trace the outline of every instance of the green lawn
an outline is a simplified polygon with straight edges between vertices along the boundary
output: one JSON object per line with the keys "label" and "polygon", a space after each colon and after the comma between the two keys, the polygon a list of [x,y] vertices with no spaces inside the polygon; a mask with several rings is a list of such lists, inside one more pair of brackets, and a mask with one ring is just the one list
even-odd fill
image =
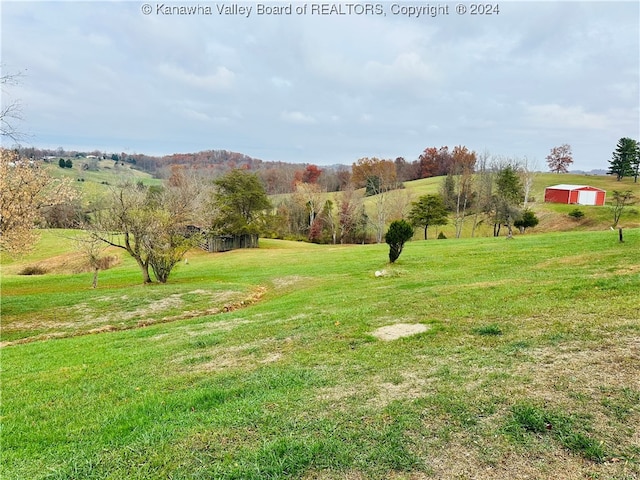
{"label": "green lawn", "polygon": [[[2,264],[2,425],[0,477],[4,479],[353,479],[503,478],[632,479],[640,477],[640,229],[628,229],[622,244],[614,231],[555,233],[494,238],[409,242],[395,266],[387,264],[387,245],[325,246],[261,239],[261,248],[217,254],[191,253],[165,285],[142,285],[134,262],[124,257],[119,265],[100,274],[99,289],[91,289],[91,273],[24,276],[15,274],[24,266],[47,260],[42,252],[73,251],[52,232],[44,232],[40,253]],[[424,325],[425,332],[385,342],[374,335],[376,328],[399,324]]]}

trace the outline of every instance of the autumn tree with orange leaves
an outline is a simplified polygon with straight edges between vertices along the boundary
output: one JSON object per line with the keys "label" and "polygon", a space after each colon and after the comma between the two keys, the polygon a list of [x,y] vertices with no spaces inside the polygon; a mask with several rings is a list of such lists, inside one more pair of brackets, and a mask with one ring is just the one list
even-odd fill
{"label": "autumn tree with orange leaves", "polygon": [[439,149],[434,147],[426,148],[419,157],[418,162],[419,164],[420,178],[427,178],[437,176],[447,175],[450,172],[453,161],[452,156],[447,146],[444,146]]}

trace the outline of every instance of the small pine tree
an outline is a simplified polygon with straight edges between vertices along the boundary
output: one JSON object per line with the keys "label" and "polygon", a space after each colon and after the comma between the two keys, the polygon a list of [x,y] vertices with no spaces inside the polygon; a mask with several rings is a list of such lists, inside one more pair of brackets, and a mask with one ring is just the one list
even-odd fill
{"label": "small pine tree", "polygon": [[62,158],[60,158],[58,163],[60,168],[66,168],[66,163],[64,159]]}
{"label": "small pine tree", "polygon": [[578,220],[582,219],[585,215],[583,211],[577,208],[568,213],[568,216],[572,217],[573,219]]}
{"label": "small pine tree", "polygon": [[526,228],[533,227],[539,224],[539,220],[535,214],[535,213],[530,210],[525,210],[522,215],[522,217],[514,222],[515,227],[519,228],[520,232],[523,233],[525,232]]}
{"label": "small pine tree", "polygon": [[71,159],[67,159],[65,163],[65,167],[68,168],[72,168],[73,166],[72,160]]}
{"label": "small pine tree", "polygon": [[386,243],[390,246],[389,257],[390,262],[394,263],[400,255],[402,251],[405,242],[411,239],[414,233],[413,226],[404,220],[397,220],[392,222],[385,236]]}

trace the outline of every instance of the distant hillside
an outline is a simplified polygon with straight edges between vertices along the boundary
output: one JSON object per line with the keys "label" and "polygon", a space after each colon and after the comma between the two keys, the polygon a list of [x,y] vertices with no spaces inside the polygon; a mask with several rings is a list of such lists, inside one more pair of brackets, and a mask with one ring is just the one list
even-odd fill
{"label": "distant hillside", "polygon": [[175,165],[187,166],[194,168],[218,169],[228,170],[238,168],[242,168],[252,170],[256,170],[262,167],[265,162],[241,153],[224,150],[208,150],[194,153],[177,153],[160,157],[153,157],[153,163],[150,165],[145,162],[140,166],[153,172]]}
{"label": "distant hillside", "polygon": [[[604,175],[536,173],[530,199],[529,208],[535,212],[541,222],[529,233],[538,233],[556,231],[585,230],[601,230],[610,228],[612,221],[611,202],[613,190],[631,190],[639,200],[636,205],[626,208],[621,219],[620,225],[629,228],[635,228],[640,226],[640,183],[634,183],[632,178],[625,178],[621,181],[616,181],[616,177]],[[593,206],[571,205],[544,203],[544,188],[558,184],[566,184],[589,185],[607,191],[607,204],[601,207]],[[439,192],[443,177],[433,177],[404,183],[406,189],[414,199],[427,194],[434,194]],[[476,236],[492,236],[492,230],[491,225],[481,225],[476,231]],[[438,228],[449,238],[454,237],[455,227],[451,224]],[[581,220],[576,220],[567,214],[576,209],[581,210],[584,214]],[[469,236],[472,219],[468,219],[463,235]]]}
{"label": "distant hillside", "polygon": [[[114,185],[126,180],[131,180],[135,182],[141,182],[146,185],[159,185],[162,181],[145,172],[135,169],[133,165],[129,163],[117,162],[113,160],[105,160],[92,158],[56,157],[44,162],[45,167],[54,178],[69,178],[83,195],[83,202],[89,203],[104,193],[110,185]],[[60,168],[59,163],[59,158],[72,163],[70,168]]]}
{"label": "distant hillside", "polygon": [[[159,179],[170,178],[173,168],[180,167],[197,170],[211,178],[220,176],[234,169],[244,169],[258,174],[263,182],[269,194],[292,193],[295,181],[304,180],[306,171],[311,168],[316,172],[321,171],[318,181],[326,191],[338,191],[348,179],[350,167],[345,165],[317,166],[304,163],[292,163],[276,161],[264,161],[241,153],[224,150],[209,150],[192,153],[178,153],[162,156],[156,156],[134,153],[108,153],[97,151],[86,152],[66,151],[61,148],[53,150],[29,147],[21,149],[21,154],[27,158],[46,161],[56,166],[60,158],[72,160],[75,170],[77,165],[90,165],[89,171],[96,171],[95,164],[99,162],[99,170],[103,172],[113,166],[114,173],[119,174],[118,166],[125,170],[143,172]],[[98,178],[99,183],[108,179]]]}
{"label": "distant hillside", "polygon": [[[84,163],[96,160],[105,161],[119,161],[136,169],[157,176],[167,176],[167,172],[171,166],[181,166],[202,169],[227,171],[232,169],[239,168],[250,170],[261,170],[271,168],[290,168],[303,169],[307,164],[291,163],[276,161],[264,161],[242,153],[221,149],[217,150],[213,149],[192,153],[177,153],[161,156],[154,156],[141,153],[115,152],[102,152],[97,150],[88,152],[81,152],[59,148],[55,150],[30,147],[21,149],[21,154],[31,159],[45,159],[52,162],[57,162],[59,158],[78,160]],[[335,167],[325,167],[330,170]]]}

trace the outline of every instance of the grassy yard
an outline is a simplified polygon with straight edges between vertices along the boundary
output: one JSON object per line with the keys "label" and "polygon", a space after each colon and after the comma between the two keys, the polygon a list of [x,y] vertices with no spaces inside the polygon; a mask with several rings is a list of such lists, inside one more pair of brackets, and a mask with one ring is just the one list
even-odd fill
{"label": "grassy yard", "polygon": [[[37,254],[2,264],[2,425],[0,477],[4,479],[473,479],[637,479],[640,472],[640,229],[627,229],[623,244],[614,231],[557,233],[491,238],[409,242],[395,266],[387,264],[387,245],[327,246],[261,239],[261,248],[213,255],[193,251],[165,285],[142,285],[134,262],[124,256],[115,267],[100,274],[99,289],[90,289],[92,275],[54,266],[73,255],[73,247],[46,231]],[[422,326],[422,333],[384,341],[375,334],[380,327]],[[54,273],[32,277],[17,274],[26,266],[45,262]]]}

